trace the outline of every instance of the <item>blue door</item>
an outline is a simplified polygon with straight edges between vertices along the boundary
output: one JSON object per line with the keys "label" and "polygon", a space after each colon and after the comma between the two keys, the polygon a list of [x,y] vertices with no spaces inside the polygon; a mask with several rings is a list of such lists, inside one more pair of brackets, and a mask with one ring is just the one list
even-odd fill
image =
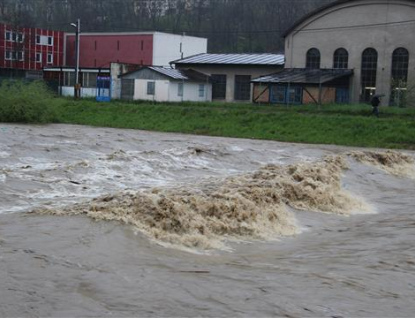
{"label": "blue door", "polygon": [[349,103],[349,89],[347,88],[336,88],[336,103],[341,104],[345,104]]}
{"label": "blue door", "polygon": [[302,102],[302,91],[303,91],[301,86],[293,86],[277,85],[273,85],[275,86],[271,86],[270,93],[270,102],[276,104],[301,104]]}

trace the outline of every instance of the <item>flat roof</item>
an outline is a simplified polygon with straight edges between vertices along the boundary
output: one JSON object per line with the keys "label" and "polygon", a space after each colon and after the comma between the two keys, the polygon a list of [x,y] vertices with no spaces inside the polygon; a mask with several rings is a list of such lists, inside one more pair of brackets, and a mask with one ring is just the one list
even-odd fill
{"label": "flat roof", "polygon": [[207,64],[224,65],[284,65],[285,61],[285,56],[282,54],[245,54],[247,53],[239,54],[215,54],[203,53],[170,62],[172,64]]}
{"label": "flat roof", "polygon": [[[43,68],[43,71],[50,72],[75,72],[75,67],[47,67]],[[98,73],[104,72],[105,73],[110,72],[110,68],[87,68],[81,67],[83,68],[79,68],[79,72],[83,72]]]}
{"label": "flat roof", "polygon": [[343,77],[352,75],[354,70],[346,69],[315,69],[293,68],[287,68],[280,72],[265,76],[257,78],[250,82],[257,83],[276,83],[274,84],[283,83],[308,84],[317,84],[329,82],[335,79]]}

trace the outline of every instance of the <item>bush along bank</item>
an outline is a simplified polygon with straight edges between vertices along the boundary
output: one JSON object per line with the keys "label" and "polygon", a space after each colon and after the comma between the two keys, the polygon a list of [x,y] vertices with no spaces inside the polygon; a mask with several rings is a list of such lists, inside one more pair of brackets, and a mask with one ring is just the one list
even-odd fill
{"label": "bush along bank", "polygon": [[53,122],[57,120],[52,105],[55,99],[53,94],[42,81],[28,82],[20,80],[5,80],[1,82],[0,89],[0,122],[27,123],[42,123]]}

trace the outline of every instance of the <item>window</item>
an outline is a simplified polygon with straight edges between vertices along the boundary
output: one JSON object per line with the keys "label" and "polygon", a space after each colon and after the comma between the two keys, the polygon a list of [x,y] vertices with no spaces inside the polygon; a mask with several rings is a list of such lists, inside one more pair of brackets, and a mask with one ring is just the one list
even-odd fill
{"label": "window", "polygon": [[343,48],[338,48],[334,53],[333,64],[333,68],[336,69],[347,69],[348,67],[348,51]]}
{"label": "window", "polygon": [[6,31],[5,34],[5,40],[8,41],[12,41],[12,32],[10,31]]}
{"label": "window", "polygon": [[85,87],[92,88],[96,88],[97,86],[97,74],[95,73],[83,73],[82,82],[82,86]]}
{"label": "window", "polygon": [[407,91],[408,67],[409,61],[409,53],[407,49],[403,48],[398,48],[393,52],[392,59],[392,70],[391,93],[391,105],[402,106],[405,102]]}
{"label": "window", "polygon": [[183,95],[183,83],[178,83],[178,96],[182,97]]}
{"label": "window", "polygon": [[63,85],[66,86],[74,86],[75,84],[75,72],[64,72],[63,81]]}
{"label": "window", "polygon": [[53,37],[51,36],[40,35],[36,35],[36,44],[40,45],[44,45],[53,46]]}
{"label": "window", "polygon": [[250,100],[251,85],[250,80],[251,82],[251,76],[249,75],[236,75],[235,78],[235,86],[234,99],[237,100],[243,101]]}
{"label": "window", "polygon": [[286,86],[282,86],[278,85],[279,86],[272,86],[271,91],[271,102],[279,104],[280,103],[285,103],[286,101]]}
{"label": "window", "polygon": [[41,63],[42,61],[42,53],[36,53],[36,61],[37,63]]}
{"label": "window", "polygon": [[155,82],[153,81],[151,82],[147,82],[147,95],[155,95]]}
{"label": "window", "polygon": [[52,53],[48,53],[47,56],[47,63],[49,64],[53,64],[53,54]]}
{"label": "window", "polygon": [[5,60],[16,60],[23,61],[24,59],[24,52],[22,51],[17,51],[19,52],[13,51],[5,51]]}
{"label": "window", "polygon": [[320,67],[320,59],[321,59],[319,50],[315,48],[311,48],[313,49],[308,50],[306,56],[306,68],[315,69],[319,69]]}
{"label": "window", "polygon": [[7,41],[18,42],[22,43],[24,40],[24,34],[20,32],[5,31],[5,40]]}
{"label": "window", "polygon": [[272,85],[271,88],[270,99],[271,103],[282,104],[301,104],[302,102],[302,92],[303,90],[301,86],[296,86],[276,85]]}
{"label": "window", "polygon": [[403,48],[398,48],[393,52],[392,61],[392,77],[394,81],[399,81],[406,82],[407,80],[408,75],[409,53],[407,49]]}
{"label": "window", "polygon": [[204,97],[205,95],[205,85],[203,84],[199,84],[199,97]]}
{"label": "window", "polygon": [[212,83],[212,98],[215,99],[225,99],[226,97],[226,87],[227,77],[226,75],[218,74],[213,74],[211,75]]}
{"label": "window", "polygon": [[377,62],[378,58],[378,54],[376,50],[372,48],[367,48],[369,49],[364,50],[362,54],[361,77],[361,101],[369,102],[373,93],[376,91]]}
{"label": "window", "polygon": [[24,59],[24,52],[20,51],[18,52],[17,53],[17,58],[19,61],[23,61]]}

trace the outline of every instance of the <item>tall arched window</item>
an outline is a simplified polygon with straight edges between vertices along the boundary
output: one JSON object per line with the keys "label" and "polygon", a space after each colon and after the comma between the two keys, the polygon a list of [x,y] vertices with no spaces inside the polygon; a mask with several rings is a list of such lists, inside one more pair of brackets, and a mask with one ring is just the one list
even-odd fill
{"label": "tall arched window", "polygon": [[403,48],[398,48],[393,52],[392,61],[392,76],[393,80],[406,82],[407,80],[408,75],[409,53],[407,49]]}
{"label": "tall arched window", "polygon": [[362,88],[361,95],[362,101],[370,101],[372,95],[376,90],[376,82],[377,68],[378,54],[376,50],[372,48],[368,48],[363,51],[362,55],[361,74],[361,84]]}
{"label": "tall arched window", "polygon": [[320,67],[320,52],[319,50],[315,48],[311,48],[311,49],[307,51],[306,60],[306,68],[315,69],[319,69]]}
{"label": "tall arched window", "polygon": [[398,48],[393,52],[392,59],[392,69],[391,92],[391,104],[394,105],[401,106],[404,102],[406,93],[408,73],[409,53],[407,49],[403,48]]}
{"label": "tall arched window", "polygon": [[336,69],[347,69],[348,67],[348,56],[349,58],[348,52],[347,50],[343,48],[339,48],[334,52],[333,63],[333,68]]}

